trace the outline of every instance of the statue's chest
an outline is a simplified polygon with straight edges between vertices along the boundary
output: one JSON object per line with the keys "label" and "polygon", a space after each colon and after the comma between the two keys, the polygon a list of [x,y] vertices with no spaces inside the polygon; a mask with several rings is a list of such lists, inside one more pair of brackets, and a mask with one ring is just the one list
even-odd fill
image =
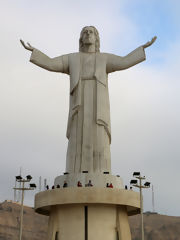
{"label": "statue's chest", "polygon": [[95,71],[95,65],[96,61],[95,54],[93,53],[89,54],[87,53],[83,53],[81,56],[81,78],[84,79],[94,79]]}

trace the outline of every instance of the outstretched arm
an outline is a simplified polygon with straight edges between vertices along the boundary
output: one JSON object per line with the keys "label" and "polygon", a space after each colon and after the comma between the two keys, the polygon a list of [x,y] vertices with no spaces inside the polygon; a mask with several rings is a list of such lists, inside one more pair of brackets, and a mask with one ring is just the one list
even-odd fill
{"label": "outstretched arm", "polygon": [[68,56],[66,55],[53,58],[51,58],[46,55],[37,49],[31,46],[30,43],[25,44],[23,40],[20,40],[20,41],[24,48],[32,52],[31,56],[30,61],[38,66],[50,71],[56,72],[69,73],[68,64]]}
{"label": "outstretched arm", "polygon": [[152,38],[152,40],[141,46],[136,49],[130,53],[126,56],[125,57],[121,57],[116,55],[111,54],[107,54],[107,73],[111,73],[112,72],[126,69],[135,65],[145,60],[146,59],[145,54],[145,53],[144,49],[152,45],[155,41],[157,37],[156,36]]}

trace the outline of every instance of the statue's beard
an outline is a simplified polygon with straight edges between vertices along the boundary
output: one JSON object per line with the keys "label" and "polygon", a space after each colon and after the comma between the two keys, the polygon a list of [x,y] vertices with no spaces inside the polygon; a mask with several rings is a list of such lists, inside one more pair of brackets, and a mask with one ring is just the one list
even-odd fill
{"label": "statue's beard", "polygon": [[93,45],[94,43],[90,40],[85,41],[83,44],[86,45]]}
{"label": "statue's beard", "polygon": [[83,44],[93,44],[91,45],[95,44],[94,39],[90,37],[86,37],[83,42]]}
{"label": "statue's beard", "polygon": [[83,41],[82,50],[85,52],[95,52],[95,47],[96,49],[94,41],[90,39],[86,40],[88,41]]}

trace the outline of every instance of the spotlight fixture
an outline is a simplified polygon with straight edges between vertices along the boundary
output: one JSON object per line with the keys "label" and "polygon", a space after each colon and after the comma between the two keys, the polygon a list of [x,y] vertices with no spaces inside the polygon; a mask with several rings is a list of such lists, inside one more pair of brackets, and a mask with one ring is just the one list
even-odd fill
{"label": "spotlight fixture", "polygon": [[26,176],[27,180],[31,180],[32,178],[32,176],[30,175],[28,175]]}
{"label": "spotlight fixture", "polygon": [[150,187],[150,182],[145,182],[144,186],[149,187]]}
{"label": "spotlight fixture", "polygon": [[16,180],[22,180],[22,178],[19,174],[19,176],[16,176]]}
{"label": "spotlight fixture", "polygon": [[130,184],[137,184],[137,180],[132,180],[131,179]]}
{"label": "spotlight fixture", "polygon": [[133,176],[140,176],[140,172],[135,172],[134,171]]}

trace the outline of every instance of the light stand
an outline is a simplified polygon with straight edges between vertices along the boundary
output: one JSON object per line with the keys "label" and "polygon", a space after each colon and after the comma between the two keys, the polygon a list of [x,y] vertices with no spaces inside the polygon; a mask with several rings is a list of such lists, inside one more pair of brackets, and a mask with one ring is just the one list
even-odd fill
{"label": "light stand", "polygon": [[22,233],[23,217],[23,209],[24,195],[24,191],[29,190],[34,190],[36,188],[36,184],[30,184],[30,186],[29,187],[25,187],[25,183],[30,182],[32,178],[30,175],[27,175],[26,178],[22,178],[21,176],[16,176],[16,181],[22,183],[22,187],[16,187],[12,188],[15,190],[19,190],[22,191],[21,200],[21,206],[20,221],[19,237],[19,240],[23,239],[22,238]]}
{"label": "light stand", "polygon": [[[145,188],[150,188],[150,182],[145,182],[144,186],[143,184],[142,186],[142,180],[145,180],[146,179],[144,175],[143,178],[140,173],[141,172],[134,172],[133,175],[133,177],[137,178],[138,180],[131,180],[130,183],[131,184],[135,187],[138,187],[140,190],[140,201],[141,217],[141,232],[142,240],[144,240],[144,226],[143,211],[143,200],[142,189]],[[139,180],[139,184],[137,183],[138,181]]]}

